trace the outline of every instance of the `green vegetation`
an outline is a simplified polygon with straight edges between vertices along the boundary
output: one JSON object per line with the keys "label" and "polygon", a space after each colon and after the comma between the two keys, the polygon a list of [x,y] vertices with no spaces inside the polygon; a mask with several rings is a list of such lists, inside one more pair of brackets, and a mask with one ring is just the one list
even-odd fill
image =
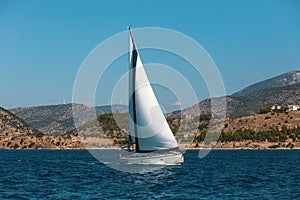
{"label": "green vegetation", "polygon": [[200,114],[199,119],[200,123],[202,121],[207,121],[211,120],[212,116],[211,114]]}
{"label": "green vegetation", "polygon": [[[109,138],[109,139],[113,139],[115,144],[125,144],[128,140],[128,128],[129,130],[128,123],[128,113],[104,113],[97,116],[97,119],[90,121],[87,122],[80,127],[79,126],[80,132],[80,136],[85,138],[90,136],[101,137],[103,136]],[[62,136],[66,139],[70,139],[73,136],[78,136],[78,132],[76,128],[72,130],[67,132]],[[101,128],[102,129],[97,129],[97,128]]]}
{"label": "green vegetation", "polygon": [[42,138],[45,134],[39,131],[40,132],[34,132],[33,135],[34,136],[37,138]]}
{"label": "green vegetation", "polygon": [[129,122],[128,113],[105,113],[97,116],[97,120],[105,134],[108,138],[114,139],[114,144],[126,144],[128,141],[128,133],[126,133],[129,129]]}
{"label": "green vegetation", "polygon": [[260,114],[266,114],[270,112],[278,113],[282,113],[288,110],[286,109],[288,108],[282,107],[279,109],[276,107],[276,108],[272,110],[273,109],[269,106],[270,107],[260,108],[259,113]]}
{"label": "green vegetation", "polygon": [[193,142],[199,142],[197,143],[203,142],[206,136],[207,132],[208,131],[204,131],[202,132],[196,136]]}
{"label": "green vegetation", "polygon": [[179,127],[171,127],[171,130],[173,134],[175,134],[179,131]]}
{"label": "green vegetation", "polygon": [[267,131],[261,131],[255,132],[254,130],[250,129],[239,129],[233,132],[222,132],[220,138],[218,139],[222,142],[236,141],[251,140],[257,142],[269,141],[270,142],[285,142],[288,138],[292,138],[294,142],[295,141],[300,138],[300,126],[293,128],[288,128],[285,126],[283,126],[280,131],[278,127],[277,127]]}
{"label": "green vegetation", "polygon": [[[295,141],[299,139],[300,139],[300,126],[298,127],[292,128],[288,128],[284,125],[280,129],[277,127],[269,129],[271,130],[261,131],[255,131],[251,129],[241,129],[241,128],[231,132],[232,131],[226,132],[222,131],[220,135],[219,140],[221,142],[227,142],[238,141],[251,140],[254,142],[262,142],[266,141],[271,142],[285,142],[288,138],[292,138],[294,142]],[[212,133],[208,134],[207,133],[207,129],[209,124],[209,120],[211,119],[211,115],[200,115],[199,118],[194,118],[193,120],[195,123],[196,119],[199,119],[198,132],[200,133],[196,135],[194,139],[194,142],[198,143],[203,142],[206,136],[206,135],[210,136],[211,134]],[[271,108],[266,108],[261,110],[261,112],[269,112],[267,111]],[[270,120],[270,117],[265,118]]]}
{"label": "green vegetation", "polygon": [[290,149],[294,148],[294,143],[293,145],[290,141],[286,146],[288,148],[292,148]]}
{"label": "green vegetation", "polygon": [[118,144],[123,145],[129,142],[127,141],[129,140],[124,139],[120,139],[118,140],[114,139],[114,144]]}
{"label": "green vegetation", "polygon": [[[168,122],[173,133],[176,134],[179,130],[180,123],[184,121],[184,126],[180,128],[185,132],[190,132],[189,127],[196,124],[198,127],[197,133],[193,141],[197,144],[204,141],[204,139],[209,142],[210,140],[215,141],[218,137],[220,142],[224,142],[241,141],[249,140],[255,142],[262,142],[266,141],[271,142],[277,142],[279,143],[284,142],[288,139],[292,139],[294,142],[300,140],[300,126],[292,128],[288,128],[286,125],[274,127],[269,130],[260,131],[256,131],[252,129],[244,129],[240,128],[233,131],[224,131],[217,133],[208,133],[208,126],[220,126],[216,123],[219,121],[213,121],[211,114],[202,114],[198,116],[191,119],[167,118],[167,122]],[[97,116],[97,120],[84,124],[83,127],[89,128],[91,126],[95,126],[95,123],[99,124],[104,133],[108,138],[113,139],[115,144],[124,144],[128,142],[129,127],[128,126],[128,113],[104,113]],[[65,137],[70,137],[71,135],[75,135],[78,133],[72,131],[65,135]],[[291,143],[287,148],[293,148]],[[268,110],[267,108],[261,111],[264,112]],[[270,120],[270,116],[267,117],[266,120]],[[228,122],[225,127],[229,126]]]}
{"label": "green vegetation", "polygon": [[198,131],[199,129],[200,131],[208,128],[209,124],[210,123],[206,122],[204,123],[200,123],[198,127]]}
{"label": "green vegetation", "polygon": [[128,113],[105,113],[97,116],[97,120],[99,123],[102,129],[109,138],[114,138],[119,139],[124,138],[126,134],[125,131],[128,130],[129,130]]}
{"label": "green vegetation", "polygon": [[275,149],[281,147],[278,145],[273,145],[269,146],[269,148]]}
{"label": "green vegetation", "polygon": [[260,108],[259,113],[260,114],[265,114],[271,112],[271,107],[266,107],[264,108]]}

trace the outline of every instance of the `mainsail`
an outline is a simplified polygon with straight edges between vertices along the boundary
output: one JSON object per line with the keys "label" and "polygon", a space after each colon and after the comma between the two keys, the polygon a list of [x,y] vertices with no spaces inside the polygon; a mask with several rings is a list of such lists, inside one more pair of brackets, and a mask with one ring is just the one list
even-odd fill
{"label": "mainsail", "polygon": [[131,142],[136,143],[136,152],[150,152],[158,150],[165,150],[178,148],[178,145],[174,136],[169,126],[159,105],[141,61],[138,51],[132,36],[131,28],[129,26],[130,40],[130,64],[129,87],[129,115],[130,137]]}

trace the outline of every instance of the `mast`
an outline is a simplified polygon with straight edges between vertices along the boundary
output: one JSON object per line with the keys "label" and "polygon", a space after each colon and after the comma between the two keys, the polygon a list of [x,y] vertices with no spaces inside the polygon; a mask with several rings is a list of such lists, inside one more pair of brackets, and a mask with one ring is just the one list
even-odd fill
{"label": "mast", "polygon": [[130,38],[130,49],[129,62],[130,60],[129,67],[130,73],[129,84],[129,88],[131,88],[131,90],[129,90],[129,107],[133,108],[131,109],[133,110],[129,110],[129,118],[132,117],[133,121],[133,127],[134,127],[132,131],[134,132],[134,137],[133,139],[133,135],[129,135],[130,141],[135,143],[137,153],[139,150],[137,123],[136,104],[136,96],[135,92],[136,84],[136,66],[138,54],[137,51],[136,46],[133,39],[131,28],[131,26],[128,27]]}

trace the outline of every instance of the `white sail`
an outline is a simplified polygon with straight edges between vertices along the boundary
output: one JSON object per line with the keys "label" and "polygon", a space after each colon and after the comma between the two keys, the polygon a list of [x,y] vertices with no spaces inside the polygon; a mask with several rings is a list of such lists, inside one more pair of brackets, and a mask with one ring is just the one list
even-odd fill
{"label": "white sail", "polygon": [[148,152],[158,150],[164,150],[178,148],[178,145],[174,136],[165,118],[154,93],[145,71],[131,33],[130,31],[130,69],[131,69],[129,81],[129,93],[130,97],[129,108],[130,133],[131,139],[136,144],[136,148],[137,152]]}

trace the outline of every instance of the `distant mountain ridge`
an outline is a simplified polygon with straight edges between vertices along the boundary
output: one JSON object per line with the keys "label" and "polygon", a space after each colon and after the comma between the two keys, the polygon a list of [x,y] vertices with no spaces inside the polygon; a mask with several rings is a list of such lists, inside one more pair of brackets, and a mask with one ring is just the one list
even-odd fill
{"label": "distant mountain ridge", "polygon": [[[237,93],[226,97],[227,105],[227,117],[234,118],[250,115],[258,113],[260,108],[263,108],[268,106],[272,106],[276,104],[284,106],[288,106],[290,104],[296,104],[296,105],[300,103],[300,71],[298,70],[283,74],[273,78],[257,83],[246,88]],[[198,109],[202,113],[211,113],[211,99],[205,99],[197,104],[185,109],[181,111],[177,111],[173,112],[168,115],[170,117],[179,117],[181,113],[185,115],[190,115],[194,116],[198,114]]]}
{"label": "distant mountain ridge", "polygon": [[[24,107],[11,109],[10,111],[28,123],[32,125],[40,130],[44,133],[48,135],[61,135],[74,129],[75,127],[72,108],[76,108],[76,112],[84,113],[88,116],[86,118],[94,119],[96,117],[93,109],[86,106],[82,104],[60,104],[58,105],[35,106],[33,107]],[[128,111],[128,106],[122,105],[114,105],[110,106],[99,106],[95,107],[96,114],[108,113],[113,111],[122,113]]]}
{"label": "distant mountain ridge", "polygon": [[233,111],[229,113],[231,117],[240,117],[258,113],[260,108],[264,108],[270,106],[277,105],[275,104],[280,105],[286,107],[291,104],[298,105],[299,105],[300,101],[300,83],[297,84],[278,87],[269,88],[261,90],[245,95],[237,97],[231,97],[239,102],[239,104],[235,106]]}
{"label": "distant mountain ridge", "polygon": [[96,106],[95,109],[97,114],[109,113],[116,112],[122,113],[124,112],[128,112],[128,107],[127,105],[123,105],[115,104],[117,105],[112,105],[100,106]]}
{"label": "distant mountain ridge", "polygon": [[[261,90],[245,95],[236,97],[232,96],[226,96],[227,106],[227,117],[234,118],[246,116],[258,113],[260,109],[266,107],[275,105],[275,104],[287,107],[288,105],[293,104],[298,105],[300,102],[300,83],[293,85],[278,87],[270,88]],[[181,111],[176,111],[169,114],[168,116],[173,118],[178,117],[182,114],[185,115],[190,115],[194,116],[200,114],[197,112],[208,114],[206,113],[211,113],[211,99],[205,99],[199,103]]]}
{"label": "distant mountain ridge", "polygon": [[[72,104],[61,104],[59,105],[39,106],[29,107],[15,108],[10,110],[10,111],[24,120],[28,123],[32,125],[48,135],[60,135],[75,128],[74,124],[72,108]],[[87,108],[83,105],[77,104],[73,106],[75,106],[80,110],[84,110]]]}
{"label": "distant mountain ridge", "polygon": [[237,97],[245,95],[261,90],[268,88],[279,87],[297,84],[298,83],[300,83],[300,70],[296,70],[294,71],[288,72],[278,76],[259,82],[251,85],[231,95],[233,97]]}
{"label": "distant mountain ridge", "polygon": [[[292,71],[250,86],[231,96],[223,97],[221,98],[226,98],[227,104],[227,117],[234,118],[255,114],[259,112],[259,109],[267,106],[271,106],[275,104],[286,106],[289,104],[300,104],[300,70],[296,71]],[[24,108],[16,108],[9,110],[13,113],[28,123],[32,125],[48,135],[61,135],[72,130],[75,128],[72,110],[72,105],[75,105],[78,111],[84,111],[90,118],[94,119],[96,114],[90,110],[95,110],[97,115],[98,114],[113,112],[118,112],[120,113],[128,111],[128,106],[122,105],[106,106],[98,106],[92,109],[80,104],[68,104],[64,105],[60,105],[40,106]],[[196,109],[200,109],[200,113],[211,113],[211,99],[205,99],[197,104],[185,109],[181,111],[175,111],[167,115],[170,117],[179,117],[182,113],[185,115],[195,115],[199,114]]]}

